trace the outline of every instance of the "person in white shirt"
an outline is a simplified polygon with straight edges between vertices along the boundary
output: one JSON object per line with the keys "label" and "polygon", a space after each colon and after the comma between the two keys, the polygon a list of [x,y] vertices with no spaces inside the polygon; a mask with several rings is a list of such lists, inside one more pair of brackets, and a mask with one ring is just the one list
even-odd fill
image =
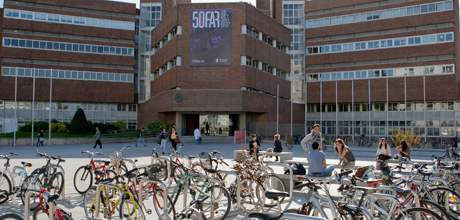
{"label": "person in white shirt", "polygon": [[386,164],[386,161],[391,158],[391,151],[390,147],[387,142],[385,138],[381,138],[377,146],[376,159],[376,169],[378,170],[382,170],[385,174],[385,172],[389,172],[388,167]]}
{"label": "person in white shirt", "polygon": [[196,144],[201,144],[202,139],[201,136],[201,130],[200,132],[199,128],[196,128],[194,131],[194,136]]}

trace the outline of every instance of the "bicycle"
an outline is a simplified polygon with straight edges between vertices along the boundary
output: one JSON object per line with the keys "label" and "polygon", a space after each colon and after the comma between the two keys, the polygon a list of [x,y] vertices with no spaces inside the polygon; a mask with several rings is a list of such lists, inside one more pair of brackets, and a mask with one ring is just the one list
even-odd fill
{"label": "bicycle", "polygon": [[[14,153],[11,153],[7,155],[0,155],[0,159],[4,159],[6,160],[3,171],[0,172],[0,204],[2,204],[9,200],[10,196],[11,196],[17,193],[21,190],[21,186],[24,182],[28,175],[27,168],[32,167],[32,164],[22,161],[21,164],[23,166],[15,166],[10,170],[11,165],[10,162],[11,158],[18,155]],[[20,180],[17,183],[16,180]]]}
{"label": "bicycle", "polygon": [[[39,192],[39,203],[36,209],[34,210],[33,215],[33,220],[49,219],[49,215],[51,214],[53,215],[53,219],[60,220],[72,220],[71,214],[56,206],[56,201],[59,197],[59,195],[53,195],[48,192],[46,188],[42,188]],[[41,217],[41,215],[45,215],[45,217]],[[53,207],[55,208],[50,208]]]}
{"label": "bicycle", "polygon": [[84,194],[93,184],[94,180],[96,184],[103,179],[112,177],[116,176],[115,171],[109,169],[110,161],[100,160],[94,160],[94,156],[99,155],[103,155],[103,153],[97,152],[86,151],[82,151],[81,154],[87,154],[90,158],[89,163],[78,168],[75,172],[73,180],[73,184],[75,189],[79,194]]}

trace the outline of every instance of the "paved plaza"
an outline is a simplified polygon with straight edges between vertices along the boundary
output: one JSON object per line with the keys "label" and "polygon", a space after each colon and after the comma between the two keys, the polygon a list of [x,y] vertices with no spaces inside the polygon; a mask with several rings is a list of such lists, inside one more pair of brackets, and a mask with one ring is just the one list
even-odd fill
{"label": "paved plaza", "polygon": [[[84,219],[84,212],[82,206],[82,196],[75,192],[72,181],[74,173],[78,167],[88,163],[89,159],[85,156],[81,155],[81,150],[94,150],[90,147],[85,145],[74,145],[70,146],[48,146],[37,148],[41,152],[45,152],[54,155],[59,155],[67,159],[64,164],[65,172],[65,196],[59,203],[73,214],[74,219]],[[192,144],[186,144],[183,149],[183,153],[189,155],[196,155],[202,152],[208,152],[212,150],[217,150],[223,153],[226,159],[230,162],[233,158],[233,150],[240,149],[241,145],[227,144],[204,144],[200,145]],[[13,165],[18,165],[21,161],[27,161],[32,163],[35,168],[44,164],[44,160],[37,157],[35,147],[25,146],[19,146],[15,148],[9,147],[0,147],[0,154],[5,154],[13,151],[20,155],[11,161]],[[151,154],[153,146],[147,146],[145,147],[134,147],[124,152],[124,156],[131,158],[135,158],[139,160],[139,164],[147,164],[149,161],[149,155]],[[357,159],[357,165],[366,165],[373,164],[375,152],[373,148],[362,148],[354,147],[353,151]],[[441,155],[442,150],[432,150],[428,149],[420,150],[415,149],[413,152],[413,159],[420,160],[429,160],[433,154]],[[17,199],[13,200],[0,207],[0,214],[12,211],[22,212],[22,207]],[[128,145],[134,146],[134,143],[122,143],[118,144],[106,144],[103,149],[97,149],[105,154],[105,157],[114,151]],[[294,159],[300,161],[305,160],[304,154],[300,146],[294,146],[293,151],[295,156]],[[336,154],[329,149],[326,152],[329,163],[337,164],[337,159]],[[231,219],[239,218],[244,219],[244,217],[240,216],[233,210]],[[152,216],[147,216],[147,219],[152,219]],[[270,146],[265,144],[265,148]]]}

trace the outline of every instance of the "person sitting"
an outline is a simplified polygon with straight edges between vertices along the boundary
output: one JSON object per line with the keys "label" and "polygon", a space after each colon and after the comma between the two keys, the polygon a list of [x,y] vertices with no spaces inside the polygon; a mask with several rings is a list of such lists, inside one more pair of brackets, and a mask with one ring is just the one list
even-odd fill
{"label": "person sitting", "polygon": [[312,151],[308,154],[309,167],[308,168],[308,176],[317,177],[326,177],[331,176],[331,175],[334,170],[334,166],[327,166],[326,160],[326,156],[323,152],[319,150],[319,143],[317,142],[312,142],[314,143],[310,146],[312,147]]}

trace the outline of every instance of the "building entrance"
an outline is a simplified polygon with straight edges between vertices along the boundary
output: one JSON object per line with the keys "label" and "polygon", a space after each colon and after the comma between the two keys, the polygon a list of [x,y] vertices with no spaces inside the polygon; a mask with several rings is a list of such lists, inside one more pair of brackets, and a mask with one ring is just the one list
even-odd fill
{"label": "building entrance", "polygon": [[204,136],[233,136],[234,131],[238,129],[239,121],[239,114],[230,114],[208,113],[204,113],[202,114],[184,114],[183,117],[185,125],[184,135],[193,135],[194,128],[199,128]]}

